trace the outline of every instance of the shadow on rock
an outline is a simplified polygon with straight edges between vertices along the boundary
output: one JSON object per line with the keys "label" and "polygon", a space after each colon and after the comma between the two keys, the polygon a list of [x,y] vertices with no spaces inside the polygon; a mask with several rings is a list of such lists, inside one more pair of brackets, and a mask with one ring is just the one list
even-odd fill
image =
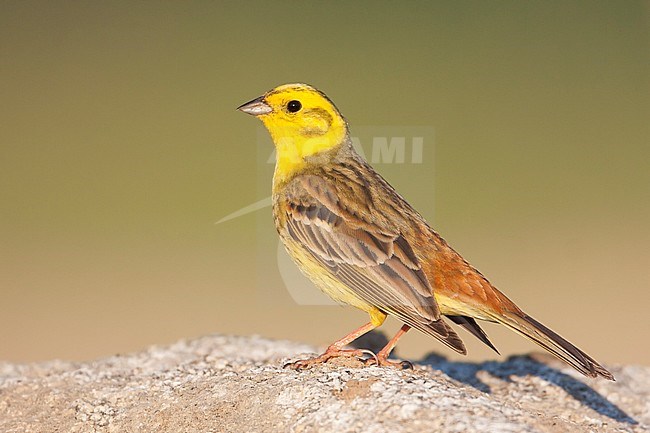
{"label": "shadow on rock", "polygon": [[417,363],[431,366],[435,369],[440,370],[453,379],[471,386],[485,393],[491,393],[490,387],[479,379],[477,372],[484,371],[506,382],[512,382],[511,377],[532,375],[537,376],[561,388],[578,401],[597,412],[614,420],[630,424],[637,424],[639,423],[614,404],[610,402],[586,384],[560,371],[535,360],[529,356],[512,356],[504,362],[491,361],[482,363],[460,362],[450,361],[436,353],[431,353]]}
{"label": "shadow on rock", "polygon": [[377,330],[373,330],[358,338],[350,344],[350,346],[359,349],[366,349],[371,351],[375,353],[379,352],[389,341],[385,334],[381,331]]}

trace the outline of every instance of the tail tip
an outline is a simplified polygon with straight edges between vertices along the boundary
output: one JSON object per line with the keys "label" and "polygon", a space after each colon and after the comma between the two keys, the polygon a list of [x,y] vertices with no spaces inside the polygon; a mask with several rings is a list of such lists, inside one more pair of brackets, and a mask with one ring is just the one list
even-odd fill
{"label": "tail tip", "polygon": [[605,379],[612,381],[616,381],[616,380],[612,373],[603,367],[599,365],[594,365],[593,368],[592,372],[589,376],[596,378],[599,376],[603,377]]}

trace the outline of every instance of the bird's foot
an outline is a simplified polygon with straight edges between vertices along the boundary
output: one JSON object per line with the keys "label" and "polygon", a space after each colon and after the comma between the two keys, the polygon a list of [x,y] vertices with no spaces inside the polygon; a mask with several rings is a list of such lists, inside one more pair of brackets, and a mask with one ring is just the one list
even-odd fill
{"label": "bird's foot", "polygon": [[413,364],[409,361],[396,361],[388,360],[386,355],[384,356],[380,353],[374,357],[364,360],[364,364],[369,366],[374,365],[384,367],[397,368],[395,369],[403,370],[414,369]]}
{"label": "bird's foot", "polygon": [[334,347],[330,347],[321,355],[312,358],[286,363],[282,368],[289,368],[295,370],[301,370],[306,369],[314,365],[326,363],[330,360],[336,358],[357,358],[363,362],[365,358],[369,353],[372,357],[368,359],[376,359],[376,355],[369,350],[357,349],[342,349]]}

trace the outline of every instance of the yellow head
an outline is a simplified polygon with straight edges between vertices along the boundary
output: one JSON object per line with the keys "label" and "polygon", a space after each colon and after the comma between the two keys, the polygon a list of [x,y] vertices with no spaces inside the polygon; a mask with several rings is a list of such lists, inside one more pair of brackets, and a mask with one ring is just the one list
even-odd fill
{"label": "yellow head", "polygon": [[277,154],[276,167],[276,177],[285,178],[296,172],[305,166],[308,158],[322,152],[338,148],[344,141],[347,134],[347,124],[333,103],[321,92],[307,84],[287,84],[272,89],[264,95],[237,108],[246,113],[256,116],[262,121],[269,132],[274,142]]}

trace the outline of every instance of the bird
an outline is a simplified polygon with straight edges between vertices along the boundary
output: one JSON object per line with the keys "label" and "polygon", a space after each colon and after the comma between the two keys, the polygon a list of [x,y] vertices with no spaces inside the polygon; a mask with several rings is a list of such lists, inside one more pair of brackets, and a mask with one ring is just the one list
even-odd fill
{"label": "bird", "polygon": [[498,323],[531,340],[587,377],[600,377],[614,381],[613,375],[589,355],[526,313],[488,281],[486,277],[454,250],[425,220],[353,147],[348,124],[330,98],[315,87],[302,83],[280,85],[237,108],[261,120],[271,136],[277,154],[272,183],[272,206],[274,221],[279,237],[287,252],[302,272],[321,290],[337,302],[358,308],[369,315],[369,322],[329,345],[323,354],[289,363],[290,368],[303,369],[341,357],[364,357],[364,350],[346,348],[351,342],[383,324],[388,315],[404,324],[385,347],[364,362],[372,365],[407,368],[402,364],[388,358],[400,338],[412,328],[435,338],[460,354],[467,354],[465,344],[447,320],[460,326],[498,353],[498,351],[476,320]]}

